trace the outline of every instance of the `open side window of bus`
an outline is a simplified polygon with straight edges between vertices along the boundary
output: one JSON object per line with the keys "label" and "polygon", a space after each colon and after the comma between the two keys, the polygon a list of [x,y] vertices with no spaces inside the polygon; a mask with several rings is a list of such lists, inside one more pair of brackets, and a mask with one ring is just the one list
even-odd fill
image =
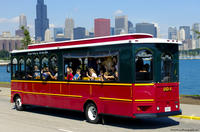
{"label": "open side window of bus", "polygon": [[118,56],[119,52],[113,52],[111,53],[110,51],[104,52],[96,51],[89,54],[90,53],[84,55],[82,54],[72,54],[66,53],[68,54],[64,55],[64,80],[68,80],[95,81],[114,81],[118,80]]}

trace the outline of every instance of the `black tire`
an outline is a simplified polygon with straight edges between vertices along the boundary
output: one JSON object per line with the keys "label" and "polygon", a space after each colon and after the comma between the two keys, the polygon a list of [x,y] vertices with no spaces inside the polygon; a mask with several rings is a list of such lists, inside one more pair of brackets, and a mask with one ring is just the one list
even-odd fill
{"label": "black tire", "polygon": [[96,105],[92,103],[88,103],[86,106],[85,111],[86,120],[90,123],[94,123],[94,124],[98,123],[100,118],[99,117]]}
{"label": "black tire", "polygon": [[16,110],[21,111],[23,111],[24,110],[24,106],[23,105],[20,97],[18,95],[15,99],[15,106]]}

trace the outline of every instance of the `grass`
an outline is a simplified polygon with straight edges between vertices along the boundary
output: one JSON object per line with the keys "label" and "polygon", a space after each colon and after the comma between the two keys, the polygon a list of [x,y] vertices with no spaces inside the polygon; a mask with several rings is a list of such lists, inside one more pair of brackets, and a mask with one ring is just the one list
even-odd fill
{"label": "grass", "polygon": [[188,97],[186,96],[195,97],[200,97],[200,95],[179,95],[181,96],[185,96]]}
{"label": "grass", "polygon": [[0,82],[0,84],[10,84],[10,82]]}

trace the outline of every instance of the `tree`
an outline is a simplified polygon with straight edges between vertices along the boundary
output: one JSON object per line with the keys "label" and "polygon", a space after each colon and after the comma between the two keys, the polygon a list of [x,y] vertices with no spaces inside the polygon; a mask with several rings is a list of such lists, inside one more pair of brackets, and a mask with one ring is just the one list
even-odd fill
{"label": "tree", "polygon": [[5,50],[1,50],[0,53],[0,59],[4,59],[2,60],[6,59],[9,59],[9,52]]}
{"label": "tree", "polygon": [[24,34],[24,37],[21,42],[23,43],[23,49],[27,49],[28,45],[31,44],[31,39],[29,31],[23,26],[22,25],[21,30],[23,30]]}

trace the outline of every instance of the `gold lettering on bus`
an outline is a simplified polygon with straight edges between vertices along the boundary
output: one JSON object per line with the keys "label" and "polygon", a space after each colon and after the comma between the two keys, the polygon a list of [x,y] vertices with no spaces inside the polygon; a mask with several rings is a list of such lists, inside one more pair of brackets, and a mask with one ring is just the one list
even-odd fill
{"label": "gold lettering on bus", "polygon": [[167,92],[172,91],[172,87],[164,87],[163,90],[165,92]]}

